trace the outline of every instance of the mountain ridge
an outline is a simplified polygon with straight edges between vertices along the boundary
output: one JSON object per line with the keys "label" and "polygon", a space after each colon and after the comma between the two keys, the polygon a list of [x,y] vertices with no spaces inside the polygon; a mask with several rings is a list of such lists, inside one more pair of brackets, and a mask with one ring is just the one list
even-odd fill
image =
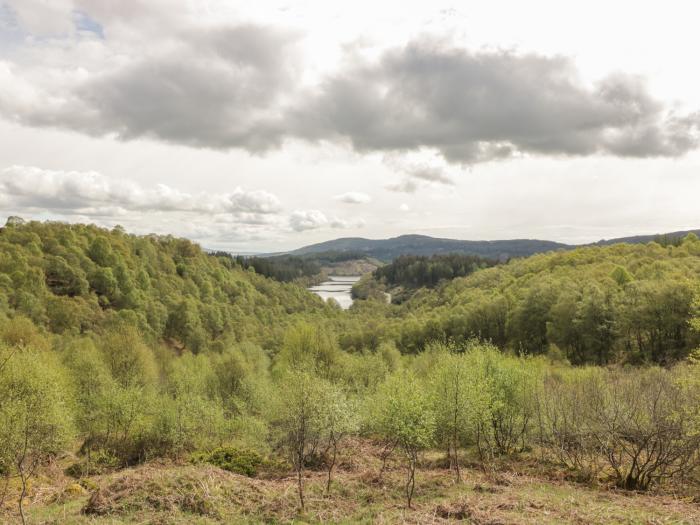
{"label": "mountain ridge", "polygon": [[591,243],[577,244],[570,244],[540,239],[466,240],[434,237],[420,234],[408,234],[382,239],[371,239],[360,237],[344,237],[305,246],[291,251],[261,255],[270,256],[285,254],[302,256],[331,251],[339,252],[356,251],[384,261],[392,260],[400,255],[431,255],[443,253],[461,253],[503,260],[514,257],[523,257],[555,250],[569,250],[581,246],[607,245],[621,243],[635,244],[651,242],[657,239],[664,239],[668,241],[681,238],[690,233],[700,235],[700,229],[695,229],[664,233],[630,236],[599,240]]}

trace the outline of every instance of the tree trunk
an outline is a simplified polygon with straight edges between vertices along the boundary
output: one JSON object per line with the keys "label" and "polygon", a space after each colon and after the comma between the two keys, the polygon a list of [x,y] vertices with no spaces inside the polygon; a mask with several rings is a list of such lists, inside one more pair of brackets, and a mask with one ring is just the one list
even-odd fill
{"label": "tree trunk", "polygon": [[326,488],[326,495],[329,495],[332,477],[332,471],[336,462],[337,452],[337,443],[334,438],[332,445],[332,459],[328,467],[328,472]]}
{"label": "tree trunk", "polygon": [[460,467],[459,462],[458,449],[455,441],[454,452],[454,465],[457,483],[462,481]]}
{"label": "tree trunk", "polygon": [[21,478],[22,485],[22,489],[18,503],[21,520],[23,525],[26,525],[26,521],[24,513],[23,503],[27,493],[27,474],[25,471],[25,463],[28,449],[29,433],[29,429],[25,427],[24,445],[23,446],[22,454],[17,463],[17,467]]}
{"label": "tree trunk", "polygon": [[300,468],[297,472],[298,478],[298,493],[300,502],[300,506],[301,510],[305,510],[305,505],[303,489],[302,472]]}
{"label": "tree trunk", "polygon": [[454,468],[455,473],[457,482],[461,482],[461,474],[459,465],[458,448],[458,433],[456,425],[457,419],[455,415],[455,426],[453,426],[452,447],[454,456],[451,463]]}
{"label": "tree trunk", "polygon": [[414,494],[415,484],[415,471],[417,458],[415,452],[409,453],[408,474],[405,490],[407,499],[407,507],[412,510],[412,499]]}
{"label": "tree trunk", "polygon": [[381,454],[382,462],[382,466],[378,476],[378,480],[381,481],[384,473],[386,469],[386,464],[389,457],[393,451],[397,444],[394,440],[394,442],[388,442]]}
{"label": "tree trunk", "polygon": [[303,511],[305,508],[305,504],[303,488],[303,453],[298,455],[297,475],[298,489],[298,493],[300,504],[300,509]]}
{"label": "tree trunk", "polygon": [[5,474],[4,479],[4,484],[2,492],[0,495],[0,508],[3,508],[8,489],[10,479],[10,475],[9,472]]}
{"label": "tree trunk", "polygon": [[24,469],[21,462],[19,468],[19,470],[22,484],[22,488],[20,496],[18,506],[19,504],[19,511],[22,523],[24,525],[26,524],[26,521],[24,513],[23,502],[26,496],[27,492],[27,480]]}

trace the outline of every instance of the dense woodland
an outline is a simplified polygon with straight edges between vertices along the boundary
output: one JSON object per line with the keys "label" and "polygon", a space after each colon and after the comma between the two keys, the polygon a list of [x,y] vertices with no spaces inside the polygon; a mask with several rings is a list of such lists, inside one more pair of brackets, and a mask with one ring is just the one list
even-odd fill
{"label": "dense woodland", "polygon": [[479,269],[494,266],[496,262],[476,256],[456,254],[447,255],[419,256],[406,255],[396,258],[392,263],[377,269],[374,273],[375,278],[382,281],[390,287],[401,286],[411,288],[434,288],[442,281],[449,280],[459,277],[464,277]]}
{"label": "dense woodland", "polygon": [[[311,281],[325,278],[324,268],[337,263],[341,263],[346,261],[361,260],[365,258],[364,254],[356,252],[321,252],[302,255],[240,256],[234,258],[238,265],[246,269],[251,268],[258,274],[283,282],[292,282],[296,281],[301,284],[305,284]],[[214,255],[218,257],[230,255],[226,252],[215,252]]]}
{"label": "dense woodland", "polygon": [[[237,264],[244,268],[251,268],[257,273],[282,282],[290,282],[305,278],[313,277],[321,273],[321,265],[319,261],[314,259],[292,256],[259,257],[253,256],[236,256],[235,260]],[[217,256],[226,255],[219,252]]]}
{"label": "dense woodland", "polygon": [[698,491],[700,456],[700,314],[700,240],[690,235],[679,245],[617,245],[543,254],[490,267],[476,259],[463,266],[466,277],[433,279],[433,270],[411,274],[414,262],[430,264],[438,260],[404,259],[395,267],[408,274],[375,274],[375,279],[415,279],[413,286],[418,288],[399,306],[368,296],[345,313],[296,286],[266,278],[228,256],[208,255],[192,242],[170,237],[130,235],[117,228],[31,222],[7,225],[0,232],[0,488],[0,502],[14,501],[23,520],[32,477],[49,461],[68,451],[77,454],[67,471],[77,479],[164,457],[211,463],[251,476],[259,469],[294,473],[300,509],[305,507],[305,470],[322,468],[327,474],[327,492],[343,491],[333,483],[337,455],[351,436],[373,440],[401,457],[406,473],[401,488],[409,509],[420,486],[421,453],[427,450],[444,451],[449,476],[459,479],[467,455],[488,470],[502,457],[529,455],[539,461],[561,464],[587,483],[611,483],[623,489],[651,490],[671,484],[680,491]]}
{"label": "dense woodland", "polygon": [[404,352],[418,352],[429,340],[456,341],[475,336],[490,341],[500,348],[528,355],[554,353],[561,354],[574,364],[649,363],[668,365],[683,359],[700,343],[697,332],[690,329],[689,320],[697,314],[697,295],[700,272],[700,241],[691,234],[681,245],[663,247],[655,243],[640,245],[623,244],[538,255],[479,271],[463,279],[454,279],[436,290],[416,294],[394,314],[403,319],[398,345]]}

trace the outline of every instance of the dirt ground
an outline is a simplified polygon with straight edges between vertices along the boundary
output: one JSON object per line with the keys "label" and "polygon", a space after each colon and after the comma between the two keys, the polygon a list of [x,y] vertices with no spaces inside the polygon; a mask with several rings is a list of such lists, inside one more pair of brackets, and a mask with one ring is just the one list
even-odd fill
{"label": "dirt ground", "polygon": [[[25,502],[29,524],[147,524],[282,523],[403,523],[416,524],[457,522],[486,525],[575,523],[580,524],[700,524],[700,495],[689,489],[676,493],[632,493],[614,489],[604,483],[593,486],[568,480],[569,473],[558,467],[526,458],[511,459],[484,473],[476,463],[463,465],[461,482],[443,464],[442,456],[436,452],[424,455],[418,475],[413,509],[407,509],[403,488],[406,474],[400,453],[394,453],[381,477],[381,446],[367,441],[356,440],[347,443],[339,462],[329,494],[325,494],[325,471],[307,471],[305,478],[306,510],[299,512],[295,477],[263,472],[255,478],[240,476],[209,465],[194,465],[183,462],[160,461],[80,480],[69,477],[63,471],[73,459],[65,458],[42,471],[32,483],[29,497]],[[0,515],[1,523],[17,523],[17,486],[14,480],[8,488]]]}

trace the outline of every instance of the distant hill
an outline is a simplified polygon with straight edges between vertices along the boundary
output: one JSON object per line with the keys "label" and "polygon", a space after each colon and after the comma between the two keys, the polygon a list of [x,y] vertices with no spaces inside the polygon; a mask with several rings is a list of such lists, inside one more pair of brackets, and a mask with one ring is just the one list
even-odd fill
{"label": "distant hill", "polygon": [[653,241],[668,242],[681,239],[690,233],[693,233],[700,237],[700,229],[689,230],[655,234],[651,235],[641,235],[635,236],[601,240],[592,244],[597,245],[607,245],[623,243],[634,244],[647,243]]}
{"label": "distant hill", "polygon": [[[342,238],[309,245],[288,253],[299,256],[328,252],[355,252],[384,261],[390,261],[401,255],[429,255],[454,253],[476,255],[491,259],[504,260],[515,257],[526,257],[534,254],[558,250],[570,250],[578,246],[552,241],[533,239],[523,239],[480,241],[461,240],[438,238],[422,235],[404,235],[387,239],[369,239],[356,237]],[[674,232],[606,239],[588,245],[606,245],[622,243],[635,244],[657,241],[667,243],[684,238],[689,232],[700,236],[700,229]]]}
{"label": "distant hill", "polygon": [[343,252],[347,251],[358,252],[383,261],[389,261],[401,255],[428,255],[454,253],[477,255],[483,257],[502,260],[514,257],[523,257],[538,253],[562,249],[572,249],[570,245],[551,241],[524,239],[485,241],[473,241],[436,238],[423,235],[403,235],[398,237],[387,239],[343,238],[324,242],[304,247],[291,252],[292,255],[305,255],[322,252]]}

